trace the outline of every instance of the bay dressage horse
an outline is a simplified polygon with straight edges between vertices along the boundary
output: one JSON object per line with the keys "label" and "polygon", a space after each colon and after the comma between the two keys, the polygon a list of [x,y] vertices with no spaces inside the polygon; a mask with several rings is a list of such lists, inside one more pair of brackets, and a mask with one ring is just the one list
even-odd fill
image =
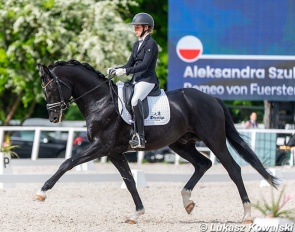
{"label": "bay dressage horse", "polygon": [[[41,74],[42,88],[46,98],[49,115],[49,119],[53,124],[63,121],[64,111],[71,102],[75,102],[86,120],[87,130],[90,145],[84,150],[63,162],[55,174],[45,182],[41,189],[36,194],[33,200],[44,201],[46,197],[46,191],[52,188],[56,183],[67,171],[80,164],[105,156],[113,163],[120,173],[135,203],[135,211],[125,222],[130,223],[137,223],[138,217],[144,213],[144,207],[138,192],[129,166],[123,153],[130,150],[129,143],[132,133],[133,127],[123,121],[117,106],[118,102],[117,94],[118,90],[116,84],[110,79],[86,63],[81,63],[75,60],[60,61],[48,66],[37,64]],[[179,155],[191,163],[195,169],[193,174],[181,191],[184,207],[187,213],[191,213],[195,205],[191,199],[191,193],[195,186],[207,170],[212,166],[212,162],[195,148],[195,141],[202,141],[215,155],[227,171],[230,177],[237,187],[244,209],[243,223],[252,223],[251,206],[241,175],[241,169],[230,154],[226,144],[226,139],[240,156],[252,166],[266,180],[276,188],[277,182],[275,177],[269,174],[256,155],[240,135],[236,129],[229,113],[223,102],[219,99],[192,88],[184,88],[166,92],[171,112],[170,121],[165,125],[145,127],[146,146],[143,150],[153,150],[168,146]]]}

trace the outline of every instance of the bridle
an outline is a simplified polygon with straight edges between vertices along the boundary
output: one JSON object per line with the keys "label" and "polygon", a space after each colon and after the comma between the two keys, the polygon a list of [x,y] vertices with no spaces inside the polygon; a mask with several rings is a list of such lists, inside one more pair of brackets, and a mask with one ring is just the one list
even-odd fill
{"label": "bridle", "polygon": [[43,88],[45,92],[46,91],[46,87],[52,82],[55,81],[55,82],[57,86],[60,99],[60,101],[55,103],[47,104],[46,107],[48,111],[52,111],[54,112],[58,111],[56,109],[58,106],[60,109],[59,118],[59,122],[61,122],[62,115],[64,115],[61,113],[69,107],[69,103],[66,103],[63,96],[62,92],[61,85],[62,84],[71,90],[71,86],[70,88],[66,83],[59,79],[55,73],[53,71],[49,70],[50,74],[54,77],[51,80],[44,85],[42,85],[42,90]]}
{"label": "bridle", "polygon": [[[114,98],[113,94],[115,93],[117,95],[112,85],[111,84],[111,79],[115,76],[106,75],[109,77],[104,81],[102,82],[98,85],[76,98],[71,97],[68,102],[65,102],[64,97],[62,93],[61,84],[65,85],[69,90],[73,89],[65,83],[65,82],[58,78],[58,76],[51,70],[49,70],[51,76],[52,74],[53,78],[53,79],[48,82],[44,85],[42,83],[42,87],[46,92],[46,88],[51,82],[55,81],[56,84],[58,88],[59,98],[60,96],[60,101],[55,103],[47,104],[46,107],[48,111],[50,111],[57,112],[56,108],[59,107],[59,122],[61,122],[62,117],[63,113],[69,106],[71,104],[77,101],[93,91],[98,88],[103,84],[107,82],[109,82],[109,86],[113,102],[114,102]],[[115,104],[115,108],[118,114],[120,114],[116,105]]]}

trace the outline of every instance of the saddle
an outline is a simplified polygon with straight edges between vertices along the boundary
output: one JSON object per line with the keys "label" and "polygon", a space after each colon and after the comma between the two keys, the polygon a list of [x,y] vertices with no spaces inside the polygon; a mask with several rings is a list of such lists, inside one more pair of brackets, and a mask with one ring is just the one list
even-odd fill
{"label": "saddle", "polygon": [[[128,81],[124,83],[123,90],[123,100],[125,104],[125,106],[130,115],[133,115],[132,104],[131,106],[131,101],[134,91],[134,84],[130,81]],[[145,98],[142,102],[144,115],[144,119],[146,119],[148,117],[149,113],[149,108],[147,98]],[[149,96],[157,96],[161,95],[161,90],[158,84],[156,84],[154,88],[152,90],[148,95]]]}

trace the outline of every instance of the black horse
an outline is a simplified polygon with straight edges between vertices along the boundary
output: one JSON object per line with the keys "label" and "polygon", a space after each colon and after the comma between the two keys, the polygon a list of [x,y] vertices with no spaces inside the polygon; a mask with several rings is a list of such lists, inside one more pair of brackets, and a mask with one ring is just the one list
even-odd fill
{"label": "black horse", "polygon": [[[136,210],[126,222],[131,223],[136,223],[139,216],[144,213],[144,207],[139,195],[129,166],[123,153],[130,150],[129,143],[132,127],[123,121],[117,109],[117,87],[110,78],[106,78],[102,73],[93,69],[89,64],[72,60],[67,62],[61,61],[47,67],[39,63],[38,67],[41,74],[42,86],[47,102],[47,107],[49,114],[49,119],[53,124],[62,121],[64,111],[71,101],[75,101],[86,120],[88,136],[91,143],[85,150],[63,162],[57,171],[43,186],[36,194],[34,199],[38,201],[44,201],[46,197],[45,192],[53,187],[63,174],[77,165],[105,156],[117,167],[134,201]],[[209,159],[196,150],[195,141],[203,141],[208,148],[213,152],[227,171],[230,177],[237,186],[244,208],[243,222],[248,223],[252,222],[250,202],[242,179],[240,166],[235,162],[228,150],[226,143],[226,138],[233,148],[275,188],[277,184],[276,178],[268,173],[256,155],[241,137],[235,128],[227,109],[221,100],[194,89],[186,88],[166,92],[169,100],[171,115],[169,123],[161,126],[150,126],[145,128],[146,144],[145,150],[154,150],[168,145],[174,151],[192,164],[195,168],[194,173],[181,191],[184,207],[189,215],[196,204],[190,199],[192,190],[204,174],[212,165]]]}

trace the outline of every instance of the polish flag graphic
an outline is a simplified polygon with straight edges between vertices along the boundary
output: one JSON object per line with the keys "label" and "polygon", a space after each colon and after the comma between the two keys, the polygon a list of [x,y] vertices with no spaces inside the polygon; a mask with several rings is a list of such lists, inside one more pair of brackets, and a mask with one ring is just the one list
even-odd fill
{"label": "polish flag graphic", "polygon": [[186,62],[193,62],[197,60],[201,55],[203,51],[203,46],[201,42],[197,37],[190,35],[189,35],[181,38],[178,42],[176,48],[177,54],[180,59]]}

